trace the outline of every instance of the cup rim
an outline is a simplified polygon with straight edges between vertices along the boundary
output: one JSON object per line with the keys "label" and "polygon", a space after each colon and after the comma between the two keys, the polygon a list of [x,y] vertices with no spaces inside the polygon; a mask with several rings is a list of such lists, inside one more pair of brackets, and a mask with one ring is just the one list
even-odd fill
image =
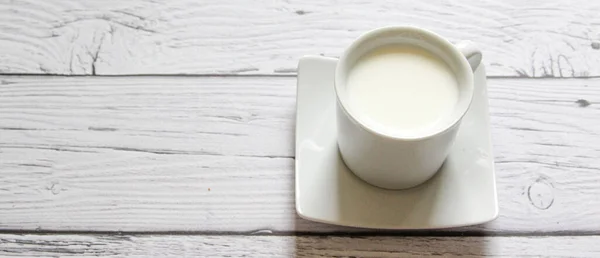
{"label": "cup rim", "polygon": [[395,32],[401,32],[414,31],[425,34],[456,54],[463,56],[456,46],[443,37],[429,30],[414,26],[408,25],[402,26],[387,26],[374,29],[364,33],[352,42],[346,49],[340,58],[335,70],[334,83],[334,88],[337,102],[339,107],[343,110],[345,114],[351,121],[370,133],[386,138],[394,140],[411,141],[417,141],[427,139],[443,133],[455,127],[462,119],[471,106],[474,92],[474,74],[466,58],[462,58],[458,61],[461,67],[461,71],[466,75],[466,82],[472,86],[470,92],[467,105],[463,106],[451,121],[438,129],[425,134],[412,136],[406,136],[392,135],[380,131],[374,128],[369,126],[355,117],[347,106],[346,102],[340,97],[340,84],[338,83],[344,75],[340,63],[346,62],[347,58],[358,45],[371,38],[383,33]]}

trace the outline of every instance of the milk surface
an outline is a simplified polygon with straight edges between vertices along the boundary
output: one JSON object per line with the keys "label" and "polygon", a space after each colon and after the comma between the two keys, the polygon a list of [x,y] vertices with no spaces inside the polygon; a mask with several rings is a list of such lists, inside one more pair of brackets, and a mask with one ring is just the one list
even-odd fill
{"label": "milk surface", "polygon": [[432,128],[442,119],[448,116],[453,112],[459,96],[459,88],[454,74],[450,68],[443,60],[424,49],[408,45],[390,45],[373,50],[360,58],[350,70],[347,79],[347,88],[350,108],[358,120],[384,133],[408,135],[417,135]]}

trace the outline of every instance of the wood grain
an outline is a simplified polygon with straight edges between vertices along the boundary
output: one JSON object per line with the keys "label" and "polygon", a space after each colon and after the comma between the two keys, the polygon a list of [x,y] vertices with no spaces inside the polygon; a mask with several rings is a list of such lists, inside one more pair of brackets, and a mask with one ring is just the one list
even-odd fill
{"label": "wood grain", "polygon": [[361,237],[276,236],[193,236],[171,235],[22,235],[0,234],[0,255],[52,256],[107,257],[137,256],[146,257],[315,257],[482,257],[535,257],[542,256],[563,257],[594,257],[600,255],[600,248],[597,244],[600,240],[599,236],[577,237],[371,237],[367,238]]}
{"label": "wood grain", "polygon": [[[154,77],[5,77],[0,78],[0,229],[25,230],[177,231],[186,232],[312,232],[353,231],[347,228],[327,226],[299,219],[294,212],[294,152],[295,78],[213,77],[186,78]],[[600,79],[490,79],[489,84],[492,128],[501,216],[494,222],[482,226],[458,230],[507,234],[513,232],[561,234],[565,232],[596,233],[600,231],[600,184],[598,171],[600,167],[600,108]]]}
{"label": "wood grain", "polygon": [[83,1],[53,0],[43,1],[0,1],[0,73],[80,74],[93,75],[137,74],[262,74],[281,75],[294,74],[299,57],[309,54],[339,56],[344,47],[363,32],[386,25],[411,24],[428,28],[454,41],[468,39],[479,43],[485,55],[484,61],[491,76],[547,77],[577,77],[600,76],[600,1],[586,0],[571,4],[555,1],[486,1],[468,0],[446,1],[318,1],[196,1],[192,0],[160,1],[133,0],[129,1],[110,0]]}

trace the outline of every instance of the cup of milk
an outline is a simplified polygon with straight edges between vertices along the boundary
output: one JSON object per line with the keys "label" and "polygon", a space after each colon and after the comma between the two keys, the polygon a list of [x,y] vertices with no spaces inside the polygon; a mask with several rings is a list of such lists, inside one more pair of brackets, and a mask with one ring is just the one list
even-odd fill
{"label": "cup of milk", "polygon": [[481,52],[471,43],[467,41],[454,45],[444,38],[430,31],[420,28],[408,26],[395,26],[376,29],[361,36],[351,44],[340,58],[335,73],[335,88],[337,103],[337,142],[342,159],[349,169],[360,178],[373,185],[388,189],[403,189],[416,186],[428,180],[441,168],[449,152],[460,125],[462,118],[469,108],[474,92],[473,72],[481,62]]}

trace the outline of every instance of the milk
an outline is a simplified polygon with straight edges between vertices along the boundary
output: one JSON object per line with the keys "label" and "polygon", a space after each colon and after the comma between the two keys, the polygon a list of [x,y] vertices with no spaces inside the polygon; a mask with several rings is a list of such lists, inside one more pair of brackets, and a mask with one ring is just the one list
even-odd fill
{"label": "milk", "polygon": [[350,108],[353,115],[360,121],[377,130],[394,135],[417,135],[433,128],[444,118],[446,118],[453,112],[459,96],[459,88],[454,73],[443,60],[424,49],[408,45],[390,45],[373,50],[360,58],[350,70],[346,81]]}

